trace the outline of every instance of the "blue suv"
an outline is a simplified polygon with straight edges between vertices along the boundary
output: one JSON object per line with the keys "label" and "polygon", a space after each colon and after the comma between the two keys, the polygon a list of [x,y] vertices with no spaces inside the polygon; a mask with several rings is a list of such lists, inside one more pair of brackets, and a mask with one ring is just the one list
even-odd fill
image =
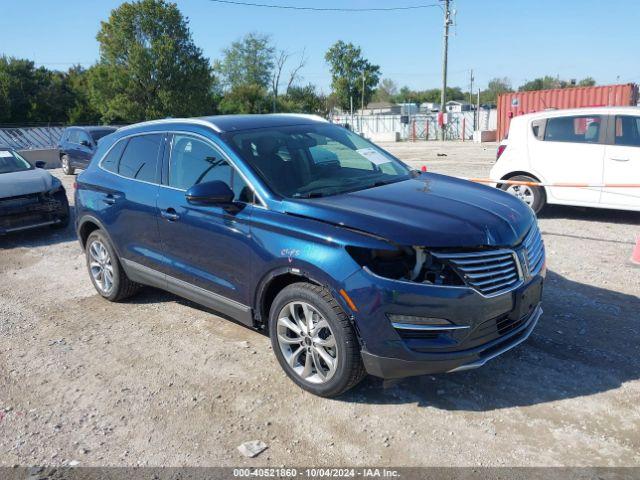
{"label": "blue suv", "polygon": [[60,160],[63,172],[67,175],[74,175],[76,168],[84,169],[88,166],[97,148],[98,141],[103,137],[116,131],[115,127],[104,126],[84,127],[74,126],[65,129],[59,141],[58,146]]}
{"label": "blue suv", "polygon": [[111,301],[123,301],[143,285],[161,288],[206,306],[269,335],[278,361],[288,376],[301,387],[320,396],[336,396],[355,385],[368,373],[385,379],[476,368],[527,339],[542,314],[540,304],[545,266],[544,246],[531,208],[503,191],[442,175],[417,172],[360,136],[316,117],[299,115],[248,115],[153,121],[122,128],[102,141],[90,166],[78,177],[75,195],[77,234],[85,252],[90,278],[99,294]]}

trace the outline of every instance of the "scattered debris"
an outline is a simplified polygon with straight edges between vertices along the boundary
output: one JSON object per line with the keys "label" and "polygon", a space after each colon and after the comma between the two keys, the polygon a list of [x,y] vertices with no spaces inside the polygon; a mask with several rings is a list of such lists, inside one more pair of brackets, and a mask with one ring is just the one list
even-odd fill
{"label": "scattered debris", "polygon": [[245,457],[254,458],[266,449],[267,449],[267,445],[263,442],[259,440],[253,440],[244,443],[237,447],[241,454],[245,456]]}

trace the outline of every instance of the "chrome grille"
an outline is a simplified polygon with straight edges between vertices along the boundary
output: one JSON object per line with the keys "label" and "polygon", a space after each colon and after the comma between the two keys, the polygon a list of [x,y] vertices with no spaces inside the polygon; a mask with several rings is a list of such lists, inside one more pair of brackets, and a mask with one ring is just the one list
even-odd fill
{"label": "chrome grille", "polygon": [[523,245],[526,250],[528,267],[531,276],[536,275],[541,269],[544,262],[545,253],[544,249],[544,245],[539,228],[535,225],[534,225],[523,241]]}
{"label": "chrome grille", "polygon": [[516,262],[513,250],[501,250],[481,251],[461,253],[442,253],[434,254],[440,259],[449,262],[463,278],[468,285],[486,296],[491,296],[499,294],[510,289],[520,281]]}

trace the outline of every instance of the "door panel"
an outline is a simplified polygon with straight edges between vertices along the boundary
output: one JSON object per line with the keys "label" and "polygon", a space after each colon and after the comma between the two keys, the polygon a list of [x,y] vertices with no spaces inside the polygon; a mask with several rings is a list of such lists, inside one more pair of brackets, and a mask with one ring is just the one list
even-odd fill
{"label": "door panel", "polygon": [[[548,118],[543,139],[529,136],[529,150],[532,168],[541,174],[547,183],[577,183],[600,184],[602,180],[604,151],[603,137],[606,133],[603,121],[605,117],[593,115]],[[601,188],[548,187],[550,203],[555,201],[598,205]]]}
{"label": "door panel", "polygon": [[121,155],[118,148],[114,148],[109,154],[120,155],[113,169],[117,175],[103,173],[110,180],[103,183],[98,202],[112,238],[117,244],[121,256],[125,259],[160,271],[162,258],[162,248],[158,228],[158,211],[157,207],[159,170],[159,157],[163,152],[164,134],[146,134],[132,137],[126,144]]}
{"label": "door panel", "polygon": [[[160,214],[159,225],[165,260],[165,273],[173,278],[204,290],[201,294],[213,293],[244,305],[252,304],[250,281],[251,277],[252,239],[249,222],[253,207],[250,203],[240,201],[246,194],[246,185],[217,149],[207,141],[186,135],[174,135],[168,161],[168,185],[161,187],[158,204]],[[199,205],[188,202],[185,195],[187,189],[194,184],[215,180],[224,181],[236,192],[236,204],[224,207],[215,205]]]}
{"label": "door panel", "polygon": [[[611,131],[613,138],[613,145],[606,145],[604,165],[604,183],[640,184],[640,116],[623,115],[614,117]],[[630,208],[640,210],[640,188],[611,188],[605,187],[602,192],[601,201],[602,206]]]}

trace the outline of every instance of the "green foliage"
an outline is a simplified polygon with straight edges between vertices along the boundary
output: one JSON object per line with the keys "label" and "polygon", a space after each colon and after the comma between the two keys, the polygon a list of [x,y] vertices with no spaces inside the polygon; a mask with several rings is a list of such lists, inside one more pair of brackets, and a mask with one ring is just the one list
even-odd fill
{"label": "green foliage", "polygon": [[216,69],[221,73],[225,86],[231,89],[245,85],[256,85],[266,89],[270,83],[274,64],[274,57],[275,49],[271,43],[269,36],[256,33],[251,33],[246,35],[241,39],[233,42],[229,47],[223,50],[223,60],[216,65]]}
{"label": "green foliage", "polygon": [[317,94],[315,86],[310,84],[306,86],[293,86],[288,89],[286,95],[278,97],[278,111],[294,113],[304,113],[322,115],[328,114],[326,99],[322,96]]}
{"label": "green foliage", "polygon": [[487,89],[481,91],[480,96],[480,102],[483,104],[491,103],[496,104],[499,94],[505,93],[513,91],[510,80],[505,77],[501,78],[494,78],[489,81]]}
{"label": "green foliage", "polygon": [[65,120],[67,110],[73,102],[73,94],[70,90],[65,74],[48,70],[44,67],[36,68],[34,62],[29,60],[10,58],[2,56],[0,60],[0,123],[12,123],[19,124],[59,122]]}
{"label": "green foliage", "polygon": [[382,79],[375,92],[372,99],[375,102],[393,102],[395,97],[398,92],[398,88],[395,82],[390,79],[386,78]]}
{"label": "green foliage", "polygon": [[191,116],[214,112],[212,101],[213,77],[208,61],[194,44],[186,21],[175,4],[160,0],[142,0],[125,4],[113,10],[108,21],[102,23],[96,39],[100,42],[100,62],[88,71],[89,97],[105,122],[117,121],[132,122],[168,116]]}
{"label": "green foliage", "polygon": [[[441,90],[437,88],[420,91],[414,91],[405,86],[401,88],[398,94],[394,97],[394,101],[398,103],[413,103],[420,104],[426,102],[440,104]],[[446,94],[447,101],[452,100],[464,100],[469,97],[458,87],[447,87]]]}
{"label": "green foliage", "polygon": [[[325,53],[325,59],[330,67],[332,78],[332,88],[340,107],[346,110],[350,108],[350,99],[353,97],[354,109],[358,107],[363,94],[365,105],[370,101],[380,78],[380,67],[371,63],[362,56],[361,49],[348,42],[338,41]],[[363,90],[363,74],[364,76],[364,93]]]}
{"label": "green foliage", "polygon": [[526,83],[519,87],[518,91],[526,91],[550,89],[557,89],[568,88],[576,86],[595,86],[596,84],[595,80],[591,77],[587,77],[579,81],[579,82],[563,80],[558,77],[547,76],[539,77]]}
{"label": "green foliage", "polygon": [[266,90],[263,86],[254,84],[240,84],[226,92],[219,106],[221,113],[230,114],[241,114],[264,113],[268,112],[270,108],[270,102]]}

